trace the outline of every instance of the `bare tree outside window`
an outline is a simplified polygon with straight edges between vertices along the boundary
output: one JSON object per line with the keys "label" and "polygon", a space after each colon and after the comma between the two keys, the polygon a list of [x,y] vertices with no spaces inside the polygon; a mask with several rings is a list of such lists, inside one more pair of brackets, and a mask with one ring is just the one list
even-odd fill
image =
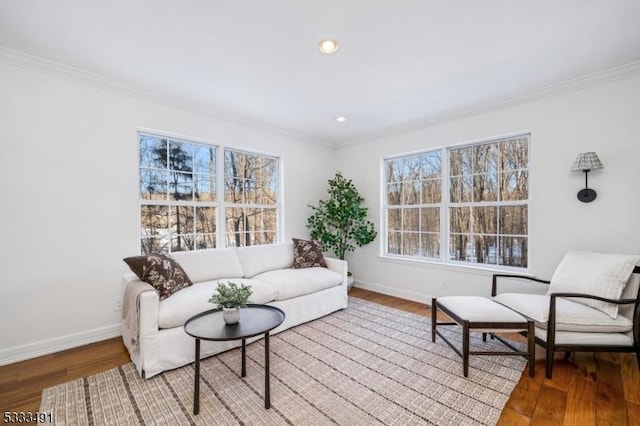
{"label": "bare tree outside window", "polygon": [[528,260],[528,157],[529,135],[522,135],[461,147],[449,148],[449,179],[450,191],[449,214],[450,225],[449,260],[527,268]]}
{"label": "bare tree outside window", "polygon": [[[528,237],[529,133],[490,141],[385,159],[385,172],[386,254],[392,255],[525,268],[528,264]],[[441,228],[441,220],[447,225]],[[446,166],[447,175],[443,174]]]}
{"label": "bare tree outside window", "polygon": [[441,175],[441,151],[433,151],[416,155],[386,160],[385,165],[386,177],[387,253],[408,256],[439,258],[440,254],[440,229]]}
{"label": "bare tree outside window", "polygon": [[[138,136],[139,145],[141,253],[168,252],[214,248],[221,244],[231,247],[276,243],[278,238],[279,184],[279,158],[260,154],[235,150],[140,132]],[[221,227],[217,226],[218,216],[222,220]],[[217,170],[223,170],[223,175],[218,177]]]}
{"label": "bare tree outside window", "polygon": [[225,215],[226,219],[225,230],[226,245],[235,247],[275,243],[277,239],[278,193],[278,160],[272,157],[239,151],[226,149],[224,153],[224,187]]}
{"label": "bare tree outside window", "polygon": [[216,246],[216,215],[215,211],[216,187],[215,169],[216,159],[216,147],[196,144],[140,133],[139,138],[140,172],[141,222],[141,253],[162,252],[171,252],[204,248],[212,248]]}

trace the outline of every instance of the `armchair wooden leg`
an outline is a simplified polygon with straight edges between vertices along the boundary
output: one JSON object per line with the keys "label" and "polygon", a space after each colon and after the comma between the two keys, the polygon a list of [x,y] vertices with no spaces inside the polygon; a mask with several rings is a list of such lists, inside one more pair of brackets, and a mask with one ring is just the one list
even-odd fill
{"label": "armchair wooden leg", "polygon": [[529,353],[528,358],[529,376],[534,378],[535,374],[535,330],[534,321],[530,320],[528,322],[527,336],[528,346],[528,351]]}
{"label": "armchair wooden leg", "polygon": [[546,377],[551,380],[552,374],[554,358],[555,333],[556,315],[556,298],[553,294],[550,298],[549,307],[549,316],[546,337]]}
{"label": "armchair wooden leg", "polygon": [[546,350],[546,377],[549,379],[553,378],[552,377],[553,365],[554,360],[554,356],[553,345],[548,342],[547,341]]}
{"label": "armchair wooden leg", "polygon": [[437,305],[436,307],[437,302],[436,298],[432,298],[432,302],[431,309],[432,307],[431,317],[432,319],[431,324],[431,328],[432,342],[436,343],[435,342],[436,338],[436,333],[437,309]]}

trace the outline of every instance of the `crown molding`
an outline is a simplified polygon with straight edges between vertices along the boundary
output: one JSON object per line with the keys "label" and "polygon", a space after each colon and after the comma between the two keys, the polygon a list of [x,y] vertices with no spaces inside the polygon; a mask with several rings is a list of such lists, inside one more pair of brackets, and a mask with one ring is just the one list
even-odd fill
{"label": "crown molding", "polygon": [[640,75],[640,60],[590,74],[525,91],[512,96],[502,97],[489,102],[481,103],[466,107],[454,109],[425,118],[404,123],[400,125],[387,128],[381,131],[369,134],[361,137],[353,138],[343,142],[342,146],[350,146],[362,143],[376,138],[432,126],[446,122],[486,112],[535,101],[600,85]]}
{"label": "crown molding", "polygon": [[295,131],[240,117],[211,107],[204,104],[161,93],[154,90],[74,67],[6,48],[0,46],[0,62],[83,84],[164,105],[205,115],[212,118],[236,124],[243,127],[280,134],[335,149],[359,144],[376,138],[428,127],[445,122],[499,109],[542,99],[640,75],[640,60],[631,63],[533,89],[511,96],[498,98],[492,101],[454,109],[420,119],[407,122],[378,131],[347,139],[340,142],[315,138]]}
{"label": "crown molding", "polygon": [[332,142],[315,138],[301,134],[295,131],[274,126],[254,120],[246,119],[211,107],[204,104],[192,101],[176,96],[166,94],[138,85],[129,83],[110,77],[21,52],[6,48],[0,46],[0,62],[63,79],[105,90],[141,99],[155,103],[205,115],[209,117],[252,129],[287,135],[304,141],[333,148],[336,146]]}

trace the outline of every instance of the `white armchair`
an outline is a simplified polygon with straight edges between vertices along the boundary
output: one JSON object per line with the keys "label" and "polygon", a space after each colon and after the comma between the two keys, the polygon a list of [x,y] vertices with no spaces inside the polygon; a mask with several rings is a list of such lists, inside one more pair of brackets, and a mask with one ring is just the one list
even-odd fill
{"label": "white armchair", "polygon": [[[552,378],[554,352],[635,352],[640,368],[640,267],[636,265],[640,258],[636,256],[606,254],[576,251],[567,253],[549,281],[522,275],[504,274],[493,274],[492,295],[494,300],[535,321],[535,341],[546,349],[546,377]],[[528,283],[524,288],[531,287],[523,292],[517,288],[518,284]],[[509,287],[508,292],[503,289]]]}

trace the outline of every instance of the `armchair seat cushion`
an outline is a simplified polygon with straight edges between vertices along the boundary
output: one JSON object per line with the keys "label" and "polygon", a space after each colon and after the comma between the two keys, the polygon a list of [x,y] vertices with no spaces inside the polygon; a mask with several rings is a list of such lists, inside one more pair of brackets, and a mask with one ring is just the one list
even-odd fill
{"label": "armchair seat cushion", "polygon": [[[625,347],[633,346],[633,339],[630,333],[591,333],[564,331],[559,331],[555,333],[555,345],[562,345],[599,346],[616,346]],[[547,330],[536,327],[535,330],[536,337],[537,337],[547,342]]]}
{"label": "armchair seat cushion", "polygon": [[[557,298],[556,303],[556,331],[560,331],[588,333],[625,333],[631,330],[633,325],[631,320],[622,316],[612,317],[598,309],[563,298]],[[514,293],[504,293],[494,297],[494,300],[534,320],[537,328],[548,329],[550,296],[545,295]]]}

